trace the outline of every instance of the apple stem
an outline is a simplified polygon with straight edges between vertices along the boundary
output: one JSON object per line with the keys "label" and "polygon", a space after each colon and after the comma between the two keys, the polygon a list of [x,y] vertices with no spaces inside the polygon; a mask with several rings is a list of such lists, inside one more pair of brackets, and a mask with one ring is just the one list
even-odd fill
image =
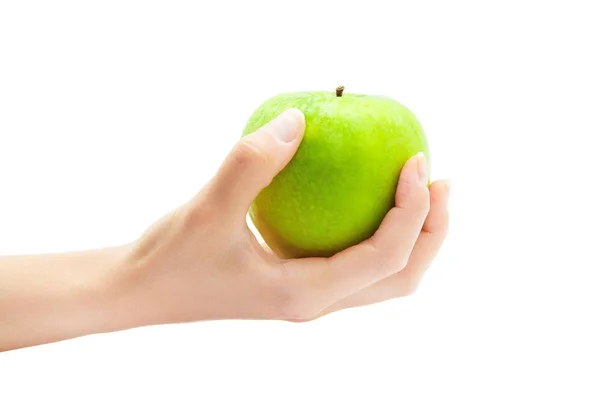
{"label": "apple stem", "polygon": [[344,86],[338,86],[336,89],[336,95],[337,97],[341,97],[345,88]]}

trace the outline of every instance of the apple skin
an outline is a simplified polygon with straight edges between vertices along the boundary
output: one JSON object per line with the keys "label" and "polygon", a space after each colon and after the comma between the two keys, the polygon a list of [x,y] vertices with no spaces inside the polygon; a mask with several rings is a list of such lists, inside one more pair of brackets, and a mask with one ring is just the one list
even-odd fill
{"label": "apple skin", "polygon": [[430,163],[429,146],[421,124],[410,110],[390,97],[344,93],[337,97],[335,92],[314,91],[279,94],[267,100],[250,116],[241,136],[252,133],[287,109],[295,106],[305,114],[306,128],[303,140],[297,152],[290,162],[255,199],[249,211],[250,218],[269,247],[279,256],[285,258],[314,257],[329,257],[372,236],[389,210],[394,206],[397,183],[401,169],[408,159],[421,151]]}

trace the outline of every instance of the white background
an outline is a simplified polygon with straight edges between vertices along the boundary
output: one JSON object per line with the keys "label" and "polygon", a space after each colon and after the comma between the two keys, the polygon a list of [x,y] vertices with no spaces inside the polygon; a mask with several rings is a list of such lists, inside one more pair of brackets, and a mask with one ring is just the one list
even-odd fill
{"label": "white background", "polygon": [[431,145],[434,177],[453,179],[451,234],[438,258],[414,297],[342,312],[305,324],[230,321],[143,328],[8,352],[0,354],[0,400],[50,399],[287,400],[465,400],[600,399],[599,191],[600,83],[600,27],[593,1],[447,1],[295,1],[163,1],[37,1],[2,1],[0,5],[0,254],[52,252],[102,247],[132,240],[159,216],[188,199],[206,182],[240,134],[248,115],[266,98],[284,91],[329,90],[344,84],[349,92],[390,95],[414,110],[425,128]]}

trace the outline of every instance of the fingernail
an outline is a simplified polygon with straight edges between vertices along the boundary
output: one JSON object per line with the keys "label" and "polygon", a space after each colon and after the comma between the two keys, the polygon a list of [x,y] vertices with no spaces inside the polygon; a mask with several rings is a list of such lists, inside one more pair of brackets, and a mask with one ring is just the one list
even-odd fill
{"label": "fingernail", "polygon": [[419,185],[423,186],[427,186],[429,178],[428,175],[428,170],[427,161],[422,151],[417,154],[418,168],[418,175]]}
{"label": "fingernail", "polygon": [[298,137],[301,132],[301,127],[304,123],[304,115],[300,110],[294,108],[286,110],[272,121],[274,133],[277,137],[277,138],[283,142],[291,142]]}

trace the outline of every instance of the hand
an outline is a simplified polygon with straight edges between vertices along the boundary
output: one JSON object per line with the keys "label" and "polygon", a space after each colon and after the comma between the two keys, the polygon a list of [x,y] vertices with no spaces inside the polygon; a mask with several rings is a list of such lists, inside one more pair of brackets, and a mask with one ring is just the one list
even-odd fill
{"label": "hand", "polygon": [[290,109],[256,132],[240,140],[226,159],[215,176],[194,198],[156,223],[133,246],[122,264],[110,276],[115,308],[132,325],[145,325],[215,319],[276,319],[292,321],[310,320],[337,310],[379,302],[413,293],[442,244],[448,228],[448,184],[443,181],[434,182],[428,189],[428,173],[425,158],[420,155],[411,158],[402,169],[397,189],[395,207],[389,212],[373,237],[330,258],[280,259],[265,246],[259,244],[246,224],[246,214],[254,198],[291,159],[302,140],[304,129],[304,116],[297,109]]}
{"label": "hand", "polygon": [[246,214],[255,197],[290,160],[301,142],[304,129],[304,116],[292,108],[256,132],[243,138],[233,149],[215,176],[194,198],[160,220],[134,243],[107,249],[60,254],[0,257],[0,351],[58,341],[90,334],[115,331],[147,325],[215,319],[276,319],[292,321],[307,321],[340,309],[363,305],[412,294],[444,240],[448,224],[448,184],[435,181],[429,188],[426,162],[422,156],[414,156],[403,167],[397,188],[396,203],[372,238],[328,258],[314,258],[283,260],[258,243],[246,224]]}

